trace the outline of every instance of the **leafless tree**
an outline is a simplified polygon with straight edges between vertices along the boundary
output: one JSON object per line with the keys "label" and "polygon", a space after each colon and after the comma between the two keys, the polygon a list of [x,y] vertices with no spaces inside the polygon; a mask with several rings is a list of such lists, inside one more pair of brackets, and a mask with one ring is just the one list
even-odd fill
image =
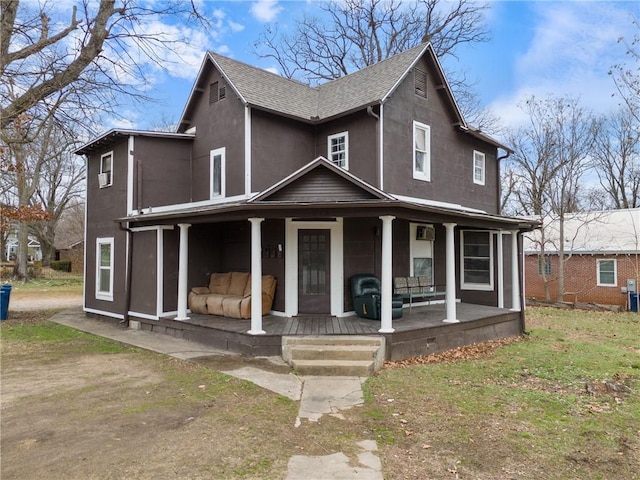
{"label": "leafless tree", "polygon": [[[317,5],[322,15],[306,13],[294,22],[291,34],[282,34],[277,27],[268,26],[255,44],[256,53],[261,57],[275,60],[284,76],[314,85],[340,77],[373,64],[425,42],[431,42],[437,55],[441,57],[456,55],[456,47],[463,44],[485,42],[490,39],[484,18],[488,5],[468,0],[410,0],[330,0]],[[471,93],[469,82],[462,78],[452,83],[467,118],[479,119],[484,124],[496,121],[492,116],[478,111],[476,96]],[[476,126],[485,127],[476,121]]]}
{"label": "leafless tree", "polygon": [[[0,30],[0,125],[3,129],[32,109],[58,93],[86,84],[91,85],[95,93],[105,89],[123,94],[131,94],[135,79],[139,80],[146,74],[141,65],[145,62],[159,62],[159,49],[175,49],[179,39],[173,38],[145,29],[146,22],[158,17],[177,15],[186,22],[192,19],[203,20],[191,1],[146,2],[134,0],[120,2],[113,0],[78,0],[79,7],[74,6],[64,26],[52,21],[52,16],[58,13],[54,2],[20,4],[20,0],[3,0],[0,4],[1,13]],[[133,91],[135,96],[141,96],[140,89]]]}
{"label": "leafless tree", "polygon": [[[512,198],[511,205],[514,213],[532,216],[543,222],[538,241],[541,262],[546,260],[546,249],[553,241],[559,264],[557,275],[558,288],[557,296],[560,301],[564,293],[564,263],[570,253],[565,252],[565,246],[572,241],[564,235],[564,222],[567,215],[580,210],[582,197],[581,182],[585,174],[592,166],[589,160],[593,139],[593,116],[582,108],[576,99],[552,97],[542,100],[531,97],[521,106],[528,115],[529,124],[508,133],[508,143],[513,146],[515,152],[511,159],[512,185],[515,191],[508,192]],[[551,220],[558,223],[557,241],[549,235],[543,226]],[[549,288],[550,279],[542,268],[546,299],[552,298]]]}
{"label": "leafless tree", "polygon": [[636,121],[640,123],[640,20],[634,16],[632,22],[637,31],[631,39],[621,38],[617,42],[623,45],[629,62],[621,62],[612,66],[609,73],[613,80],[615,85],[617,94]]}
{"label": "leafless tree", "polygon": [[592,153],[596,164],[596,169],[602,188],[606,194],[609,206],[618,209],[623,209],[640,207],[640,124],[628,108],[621,108],[615,112],[598,120],[596,127]]}

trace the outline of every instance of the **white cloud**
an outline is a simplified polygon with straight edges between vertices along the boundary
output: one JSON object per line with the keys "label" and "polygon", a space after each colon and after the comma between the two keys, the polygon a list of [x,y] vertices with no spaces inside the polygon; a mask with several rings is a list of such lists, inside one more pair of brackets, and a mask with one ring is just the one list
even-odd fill
{"label": "white cloud", "polygon": [[269,67],[264,69],[265,70],[272,73],[279,75],[280,73],[278,69],[279,68],[273,67]]}
{"label": "white cloud", "polygon": [[525,120],[525,114],[516,106],[531,95],[541,98],[549,96],[566,96],[578,98],[583,106],[598,113],[604,113],[616,106],[617,100],[612,97],[614,86],[608,74],[610,67],[617,62],[625,60],[625,50],[617,41],[622,35],[631,38],[633,27],[627,4],[617,4],[598,2],[541,2],[532,4],[536,16],[533,37],[528,49],[513,65],[516,89],[497,99],[490,107],[499,113],[505,124],[510,125]]}
{"label": "white cloud", "polygon": [[283,7],[279,5],[277,0],[259,0],[254,2],[251,6],[250,11],[253,16],[259,21],[265,23],[274,21],[277,16],[283,9]]}
{"label": "white cloud", "polygon": [[233,33],[237,33],[243,31],[246,27],[243,25],[230,20],[227,21],[229,27]]}

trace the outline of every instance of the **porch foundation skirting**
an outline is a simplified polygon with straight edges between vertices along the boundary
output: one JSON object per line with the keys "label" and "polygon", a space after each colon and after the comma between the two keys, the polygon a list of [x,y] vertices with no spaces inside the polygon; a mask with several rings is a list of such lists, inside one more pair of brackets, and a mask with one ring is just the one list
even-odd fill
{"label": "porch foundation skirting", "polygon": [[280,356],[282,352],[282,337],[301,335],[367,335],[377,337],[383,336],[386,340],[386,360],[400,360],[411,357],[434,353],[461,346],[499,338],[517,336],[522,333],[519,313],[499,308],[460,303],[458,307],[459,323],[443,324],[445,312],[441,304],[413,308],[411,312],[405,311],[402,319],[394,322],[394,333],[379,333],[381,322],[352,317],[313,316],[309,317],[280,317],[269,315],[263,318],[264,335],[252,335],[247,332],[248,320],[230,319],[208,315],[192,314],[189,321],[175,321],[171,316],[155,320],[136,318],[141,329],[206,344],[222,350],[250,356]]}

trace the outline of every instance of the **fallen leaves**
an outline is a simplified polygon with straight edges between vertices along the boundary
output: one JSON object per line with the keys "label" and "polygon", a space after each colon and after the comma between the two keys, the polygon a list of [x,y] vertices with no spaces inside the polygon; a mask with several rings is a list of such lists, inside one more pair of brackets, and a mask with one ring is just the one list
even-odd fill
{"label": "fallen leaves", "polygon": [[437,353],[409,358],[397,361],[389,361],[385,363],[385,368],[400,368],[414,365],[436,363],[442,363],[472,360],[482,358],[491,354],[497,349],[506,345],[520,341],[522,337],[508,337],[459,347]]}

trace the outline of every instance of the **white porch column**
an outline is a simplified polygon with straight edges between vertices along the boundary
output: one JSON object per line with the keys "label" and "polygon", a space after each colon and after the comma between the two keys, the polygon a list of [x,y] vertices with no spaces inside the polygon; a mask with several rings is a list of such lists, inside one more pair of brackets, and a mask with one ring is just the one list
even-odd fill
{"label": "white porch column", "polygon": [[381,273],[381,327],[379,330],[380,333],[390,333],[395,332],[392,323],[392,222],[396,217],[387,215],[378,217],[382,220],[382,250]]}
{"label": "white porch column", "polygon": [[512,243],[512,273],[511,277],[512,289],[512,304],[511,311],[521,311],[520,292],[519,258],[518,253],[518,231],[511,231]]}
{"label": "white porch column", "polygon": [[261,223],[265,218],[249,218],[251,225],[251,294],[252,298],[251,305],[251,328],[247,333],[254,335],[264,334],[266,333],[262,328],[262,258],[261,235]]}
{"label": "white porch column", "polygon": [[453,223],[445,223],[444,225],[446,229],[446,293],[445,297],[446,315],[445,319],[442,321],[445,323],[458,323],[456,307],[456,289],[455,266],[455,256],[454,229],[457,224]]}
{"label": "white porch column", "polygon": [[498,308],[504,308],[504,261],[503,238],[503,232],[498,230],[497,237],[497,280]]}
{"label": "white porch column", "polygon": [[178,300],[177,315],[174,319],[181,321],[190,319],[187,315],[188,278],[188,230],[191,225],[189,224],[178,224],[180,229],[179,252],[178,294]]}

